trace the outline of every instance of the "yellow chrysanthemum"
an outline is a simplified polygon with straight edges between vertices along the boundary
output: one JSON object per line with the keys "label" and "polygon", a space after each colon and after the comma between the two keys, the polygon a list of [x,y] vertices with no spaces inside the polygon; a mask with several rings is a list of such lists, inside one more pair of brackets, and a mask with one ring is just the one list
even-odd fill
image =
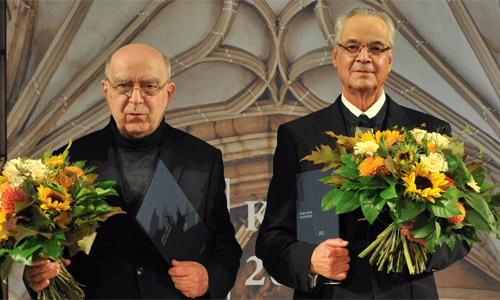
{"label": "yellow chrysanthemum", "polygon": [[52,167],[57,168],[61,166],[64,162],[63,157],[62,159],[62,154],[58,155],[52,156],[45,160],[45,164],[49,166],[54,166]]}
{"label": "yellow chrysanthemum", "polygon": [[435,203],[435,199],[441,197],[441,192],[445,192],[439,187],[447,184],[446,175],[442,173],[433,173],[428,170],[423,163],[418,163],[411,168],[410,172],[406,173],[401,179],[407,184],[407,188],[405,191],[405,196],[410,192],[415,199],[421,199],[425,198],[432,203]]}
{"label": "yellow chrysanthemum", "polygon": [[385,165],[385,161],[382,157],[376,156],[378,157],[373,158],[370,156],[363,160],[363,162],[359,164],[358,168],[360,176],[369,176],[375,174],[383,169]]}
{"label": "yellow chrysanthemum", "polygon": [[72,201],[72,198],[70,194],[66,192],[64,195],[48,187],[41,186],[37,188],[39,197],[42,204],[40,207],[45,210],[54,209],[58,211],[65,210],[69,210],[71,209],[70,205]]}

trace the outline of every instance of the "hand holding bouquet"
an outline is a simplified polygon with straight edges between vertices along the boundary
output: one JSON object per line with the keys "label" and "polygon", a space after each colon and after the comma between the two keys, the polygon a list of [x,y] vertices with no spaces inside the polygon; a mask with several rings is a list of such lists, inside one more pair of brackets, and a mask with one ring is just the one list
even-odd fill
{"label": "hand holding bouquet", "polygon": [[[410,131],[403,129],[378,131],[374,134],[357,130],[356,137],[348,137],[327,132],[332,137],[337,139],[335,149],[324,145],[302,159],[324,164],[323,172],[336,167],[331,176],[325,177],[322,181],[335,187],[323,197],[322,210],[336,209],[337,214],[348,213],[360,207],[368,222],[373,223],[381,213],[388,213],[394,222],[390,225],[358,256],[363,257],[373,251],[370,262],[377,265],[380,272],[385,266],[388,272],[402,272],[405,264],[411,274],[419,274],[425,270],[428,258],[427,251],[434,252],[436,246],[446,244],[452,249],[457,241],[465,241],[470,246],[480,240],[477,235],[478,229],[500,239],[498,231],[500,215],[496,207],[500,206],[500,194],[492,192],[497,186],[485,182],[486,172],[482,166],[483,162],[476,159],[468,159],[464,152],[464,143],[451,137],[417,128]],[[400,228],[414,222],[412,232],[414,238],[425,239],[425,245],[407,240],[406,236],[400,234]]]}
{"label": "hand holding bouquet", "polygon": [[33,260],[48,258],[61,264],[60,274],[52,279],[48,287],[39,292],[38,299],[82,299],[85,295],[61,261],[63,251],[66,247],[70,256],[82,251],[88,254],[95,237],[99,221],[104,221],[111,216],[123,212],[120,207],[112,207],[104,200],[107,196],[118,195],[112,187],[115,181],[95,182],[97,175],[90,173],[94,168],[84,169],[84,162],[70,163],[67,156],[71,143],[61,155],[50,156],[48,151],[39,159],[19,158],[6,161],[0,181],[0,254],[2,261],[0,271],[2,279],[5,283],[14,261],[26,265],[32,265]]}

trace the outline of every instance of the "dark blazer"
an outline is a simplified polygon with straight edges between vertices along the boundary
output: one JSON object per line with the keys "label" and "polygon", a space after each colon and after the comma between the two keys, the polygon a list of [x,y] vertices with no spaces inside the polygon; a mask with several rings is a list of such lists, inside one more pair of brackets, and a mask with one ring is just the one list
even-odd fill
{"label": "dark blazer", "polygon": [[[206,267],[209,277],[209,292],[203,298],[225,298],[234,284],[241,255],[241,248],[235,238],[234,228],[230,221],[224,190],[225,186],[221,151],[184,132],[173,128],[165,122],[159,155],[201,217],[212,234],[211,248],[209,258],[202,264]],[[86,286],[84,290],[88,298],[111,298],[115,299],[134,298],[185,298],[174,286],[168,272],[169,265],[161,256],[135,221],[135,215],[133,213],[113,216],[98,229],[98,233],[89,256],[80,253],[73,257],[70,267],[70,271],[78,281]],[[97,166],[95,171],[99,176],[98,180],[117,180],[115,187],[119,194],[123,195],[124,191],[119,172],[110,124],[103,129],[75,141],[70,149],[70,157],[71,161],[87,160],[86,166]],[[126,202],[121,197],[111,197],[107,199],[110,205],[119,206],[127,210]]]}
{"label": "dark blazer", "polygon": [[[361,259],[357,257],[391,221],[388,217],[378,219],[372,226],[366,221],[357,221],[363,217],[360,209],[350,213],[339,215],[340,237],[349,242],[350,269],[345,280],[339,285],[325,285],[319,282],[316,288],[310,289],[308,277],[311,255],[316,246],[296,239],[296,174],[303,172],[321,168],[321,165],[314,165],[310,162],[300,160],[321,144],[335,147],[334,140],[323,132],[330,130],[337,134],[348,135],[340,107],[340,95],[331,106],[282,125],[278,129],[277,145],[274,157],[273,174],[268,193],[266,213],[258,234],[256,245],[256,255],[261,258],[267,271],[281,283],[295,289],[294,298],[380,298],[438,298],[432,271],[444,268],[467,254],[469,249],[459,242],[452,253],[448,247],[438,249],[430,261],[425,273],[412,276],[406,273],[398,274],[386,274],[369,265],[368,259]],[[410,129],[426,124],[426,129],[430,131],[439,131],[449,134],[451,130],[449,124],[434,117],[399,105],[387,96],[388,112],[382,129],[389,129],[396,125]]]}

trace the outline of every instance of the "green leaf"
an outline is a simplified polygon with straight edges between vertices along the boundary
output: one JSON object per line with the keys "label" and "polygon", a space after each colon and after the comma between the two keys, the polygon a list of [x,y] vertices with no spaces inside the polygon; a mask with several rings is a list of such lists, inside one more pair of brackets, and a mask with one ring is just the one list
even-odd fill
{"label": "green leaf", "polygon": [[497,224],[496,224],[494,216],[485,200],[483,199],[481,195],[473,192],[469,193],[465,193],[464,197],[467,203],[475,210],[480,213],[481,216],[485,219],[492,230],[496,230]]}
{"label": "green leaf", "polygon": [[60,256],[62,251],[61,246],[58,240],[54,239],[53,239],[45,241],[42,245],[42,248],[45,253],[49,256],[54,257],[58,257]]}
{"label": "green leaf", "polygon": [[390,186],[384,190],[380,193],[380,196],[385,199],[391,199],[397,197],[397,193],[395,188],[396,184],[396,181],[388,179],[386,179],[386,181]]}
{"label": "green leaf", "polygon": [[484,193],[495,189],[500,186],[492,184],[491,184],[485,181],[480,185],[481,191],[481,193]]}
{"label": "green leaf", "polygon": [[447,173],[448,176],[452,178],[457,186],[461,186],[465,184],[471,180],[472,176],[465,165],[460,157],[452,156],[450,157],[446,157],[449,169]]}
{"label": "green leaf", "polygon": [[415,238],[425,238],[427,237],[434,232],[435,228],[435,218],[433,218],[429,219],[422,216],[415,221],[412,231],[412,233]]}
{"label": "green leaf", "polygon": [[336,213],[338,214],[347,213],[352,211],[356,209],[360,206],[359,198],[358,197],[354,191],[344,191],[344,193],[342,198],[337,204],[336,209]]}
{"label": "green leaf", "polygon": [[47,233],[45,233],[38,230],[35,230],[24,225],[18,225],[17,227],[16,225],[16,229],[17,235],[16,233],[15,239],[16,241],[14,246],[16,246],[24,239],[28,237],[34,237],[38,235],[41,235],[48,239],[50,239],[52,235],[53,234]]}
{"label": "green leaf", "polygon": [[10,255],[13,260],[21,264],[28,265],[32,265],[33,254],[42,247],[42,244],[46,239],[42,237],[36,237],[34,238],[30,238],[21,243],[15,248],[10,251]]}
{"label": "green leaf", "polygon": [[399,218],[400,219],[395,221],[397,222],[407,221],[416,217],[420,214],[425,210],[426,206],[424,202],[410,200],[408,201],[403,201],[399,202],[396,208],[398,212]]}
{"label": "green leaf", "polygon": [[493,194],[490,199],[492,205],[495,206],[500,206],[500,192]]}
{"label": "green leaf", "polygon": [[471,174],[474,178],[474,179],[479,186],[483,186],[482,185],[485,181],[486,175],[486,171],[485,169],[481,167],[478,167],[472,171]]}
{"label": "green leaf", "polygon": [[376,196],[372,197],[368,197],[365,193],[360,195],[361,208],[364,215],[367,219],[370,224],[374,224],[373,223],[380,213],[381,212],[384,205],[387,200]]}
{"label": "green leaf", "polygon": [[7,279],[10,273],[14,260],[9,256],[6,256],[1,264],[0,271],[2,282],[6,284],[7,283]]}
{"label": "green leaf", "polygon": [[452,186],[448,186],[450,187],[447,187],[445,192],[442,194],[442,198],[446,199],[453,202],[458,202],[459,199],[463,197],[463,192]]}
{"label": "green leaf", "polygon": [[326,211],[332,209],[336,207],[338,202],[342,197],[344,193],[345,192],[339,189],[332,189],[326,193],[322,200],[322,204],[321,207],[322,211]]}
{"label": "green leaf", "polygon": [[118,194],[115,189],[111,188],[108,189],[96,188],[95,192],[96,190],[97,195],[102,196],[118,196]]}
{"label": "green leaf", "polygon": [[495,233],[495,230],[492,230],[488,224],[488,223],[483,217],[481,214],[474,210],[471,210],[467,211],[466,216],[464,220],[464,222],[474,227],[475,228],[484,232],[491,235]]}
{"label": "green leaf", "polygon": [[441,235],[441,228],[439,224],[439,222],[435,221],[434,223],[433,221],[434,227],[434,233],[430,235],[426,238],[426,244],[430,252],[433,253],[435,252],[435,246],[436,246]]}
{"label": "green leaf", "polygon": [[456,206],[455,202],[448,200],[440,198],[441,199],[436,199],[436,201],[434,204],[430,203],[428,203],[427,207],[435,216],[443,218],[449,218],[461,214],[460,209]]}
{"label": "green leaf", "polygon": [[360,176],[359,175],[359,171],[356,169],[351,168],[347,166],[342,166],[337,170],[337,174],[338,174],[344,177],[349,180],[358,180]]}
{"label": "green leaf", "polygon": [[83,205],[78,205],[71,211],[70,216],[73,218],[83,215],[86,209],[87,208]]}
{"label": "green leaf", "polygon": [[359,182],[354,181],[350,180],[349,180],[341,187],[343,190],[347,190],[351,189],[356,190],[360,189],[363,185]]}

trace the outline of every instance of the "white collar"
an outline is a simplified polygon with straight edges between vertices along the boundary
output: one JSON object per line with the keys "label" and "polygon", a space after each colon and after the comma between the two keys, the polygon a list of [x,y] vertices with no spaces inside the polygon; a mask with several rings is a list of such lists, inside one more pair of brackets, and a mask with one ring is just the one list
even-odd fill
{"label": "white collar", "polygon": [[364,112],[348,101],[345,97],[343,93],[342,92],[341,99],[342,103],[348,108],[350,112],[354,114],[357,118],[358,117],[363,114],[370,118],[370,119],[376,116],[380,111],[385,103],[386,99],[386,96],[384,90],[381,95],[377,100],[368,110]]}

